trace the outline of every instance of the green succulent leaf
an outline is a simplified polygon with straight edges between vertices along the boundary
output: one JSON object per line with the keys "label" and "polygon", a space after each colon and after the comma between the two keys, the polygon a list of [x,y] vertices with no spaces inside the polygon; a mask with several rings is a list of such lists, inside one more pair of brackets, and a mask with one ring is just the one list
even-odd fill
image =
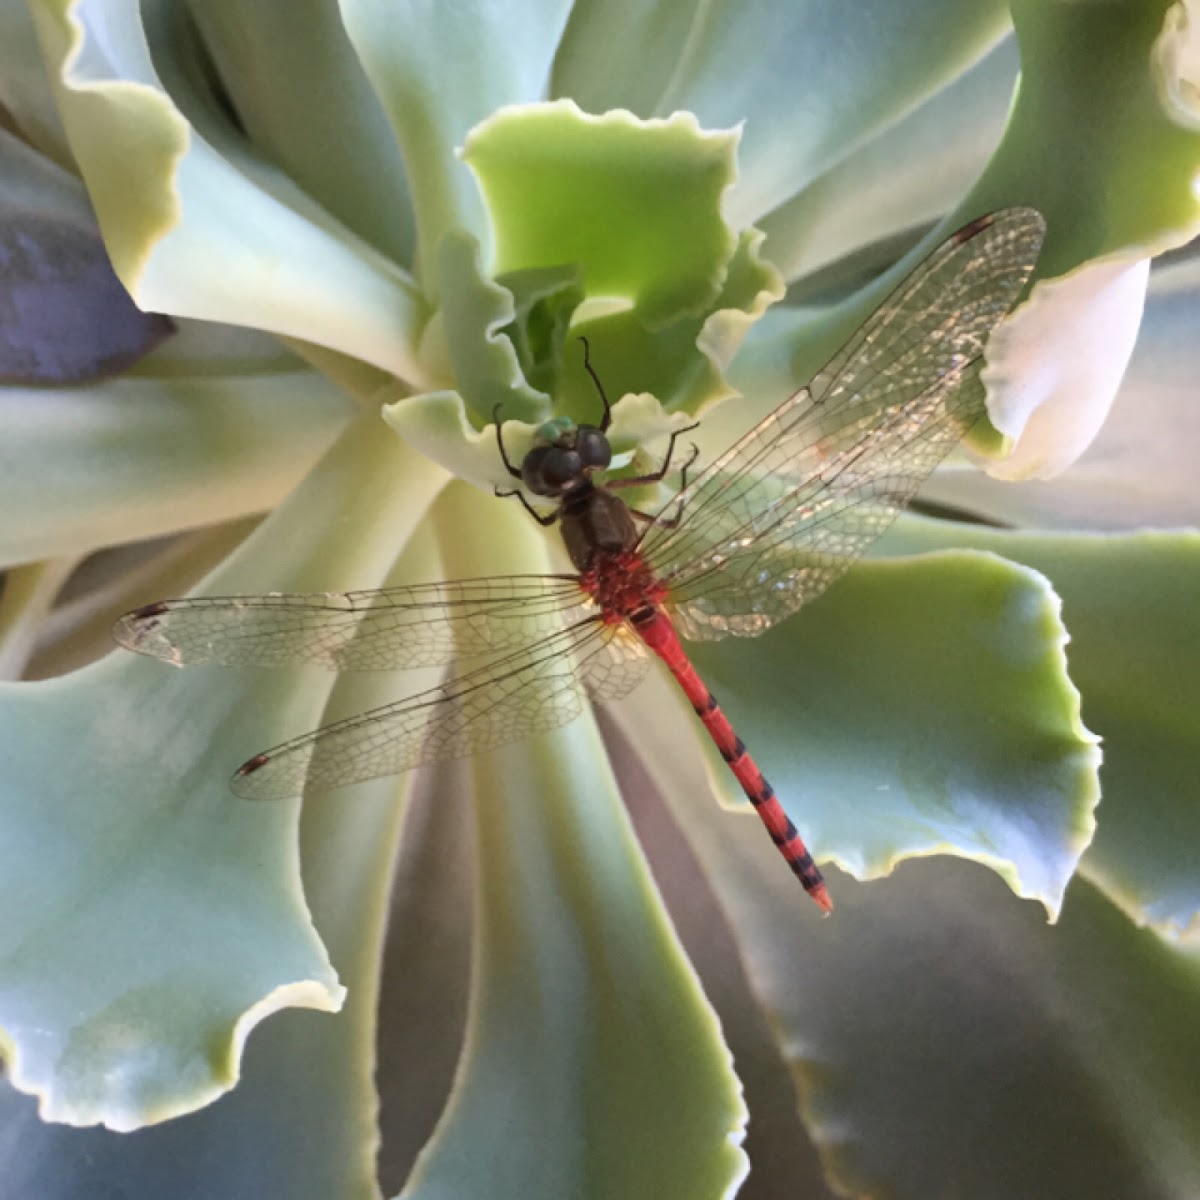
{"label": "green succulent leaf", "polygon": [[[74,558],[106,545],[281,506],[201,588],[205,591],[323,590],[545,569],[562,547],[518,509],[457,485],[437,499],[446,468],[484,489],[513,485],[497,454],[494,408],[513,462],[552,413],[594,421],[599,399],[574,338],[583,333],[613,406],[617,471],[657,462],[664,434],[704,417],[696,442],[715,452],[800,385],[916,260],[969,216],[1030,203],[1050,219],[1034,293],[990,346],[991,456],[1016,447],[1006,473],[1024,477],[1069,463],[1105,416],[1141,315],[1148,252],[1183,244],[1200,226],[1192,3],[1016,4],[1023,72],[1002,129],[1017,62],[1000,0],[724,6],[344,0],[340,4],[161,6],[106,0],[0,0],[0,103],[23,142],[0,129],[0,205],[85,217],[84,180],[118,275],[141,305],[179,316],[180,336],[102,389],[0,392],[0,564],[16,564],[0,603],[0,668],[18,671]],[[745,1111],[725,1040],[634,843],[591,721],[429,775],[425,807],[387,779],[295,806],[249,806],[227,793],[228,772],[251,752],[421,686],[293,672],[172,671],[121,653],[53,681],[0,687],[0,907],[0,1042],[15,1089],[0,1083],[5,1182],[26,1200],[70,1200],[89,1191],[375,1197],[374,1029],[390,864],[401,851],[393,964],[407,999],[435,1010],[413,1028],[389,1007],[379,1078],[408,1145],[387,1178],[411,1197],[733,1195],[745,1176]],[[943,554],[863,565],[813,607],[762,640],[700,648],[696,659],[817,852],[866,876],[946,851],[983,861],[1054,915],[1080,862],[1056,931],[972,863],[911,862],[867,886],[830,870],[838,913],[822,924],[752,817],[706,801],[731,781],[661,677],[615,709],[660,782],[721,903],[837,1189],[888,1196],[1189,1196],[1197,1167],[1195,958],[1155,935],[1195,939],[1192,796],[1195,538],[1164,535],[1091,542],[962,529]],[[1143,438],[1183,445],[1193,372],[1183,369],[1170,413],[1134,407]],[[39,1124],[34,1099],[50,1119],[122,1128],[163,1121],[135,1138]],[[1091,847],[1099,755],[1082,717],[1107,737],[1099,831]],[[311,370],[244,335],[232,325],[283,336]],[[892,548],[943,549],[942,534],[913,524]],[[352,991],[343,1015],[288,1011],[245,1037],[274,1008],[334,1005]],[[1191,488],[1190,462],[1156,513]]]}
{"label": "green succulent leaf", "polygon": [[[878,0],[849,9],[809,4],[746,3],[733,6],[662,5],[636,0],[583,6],[568,28],[553,80],[555,95],[568,95],[592,112],[625,106],[646,117],[690,110],[710,129],[745,125],[739,186],[729,199],[729,217],[737,228],[748,226],[804,188],[858,144],[892,123],[971,63],[1006,30],[1007,5],[991,0],[930,0],[900,7]],[[619,54],[598,54],[596,47],[621,46]]]}
{"label": "green succulent leaf", "polygon": [[[243,1041],[252,1026],[273,1010],[291,1004],[334,1008],[342,994],[303,904],[293,848],[295,805],[254,805],[234,799],[226,783],[234,766],[252,753],[320,720],[332,676],[301,683],[296,672],[173,671],[166,665],[120,651],[80,672],[44,683],[6,684],[0,692],[0,755],[7,766],[0,787],[5,838],[0,903],[12,917],[0,951],[0,1022],[14,1084],[39,1095],[47,1118],[126,1130],[195,1109],[235,1083]],[[372,413],[355,423],[319,468],[207,583],[216,593],[261,592],[269,583],[297,590],[382,581],[436,488],[440,474],[379,433]],[[377,537],[344,538],[347,519],[377,530]],[[298,568],[292,545],[301,536],[308,549]]]}
{"label": "green succulent leaf", "polygon": [[1019,446],[993,473],[1011,479],[1052,476],[1071,463],[1093,439],[1108,412],[1133,349],[1145,293],[1148,256],[1186,243],[1200,231],[1200,125],[1166,98],[1166,88],[1187,84],[1160,54],[1165,19],[1175,6],[1167,0],[1146,4],[1130,0],[1116,4],[1044,5],[1022,1],[1014,5],[1014,20],[1022,54],[1022,77],[1004,138],[963,207],[986,209],[1021,185],[1026,199],[1046,215],[1049,232],[1038,275],[1058,278],[1035,292],[1028,307],[989,349],[990,418],[997,431]]}
{"label": "green succulent leaf", "polygon": [[585,296],[578,264],[520,270],[501,276],[497,281],[512,295],[515,308],[514,318],[505,332],[517,353],[522,373],[532,386],[548,397],[561,389],[561,367],[572,317]]}
{"label": "green succulent leaf", "polygon": [[1194,1014],[1200,995],[1200,961],[1133,927],[1087,880],[1072,883],[1059,924],[1048,929],[1037,912],[1015,902],[974,865],[938,860],[907,864],[889,880],[837,889],[844,901],[833,919],[815,926],[797,919],[783,881],[764,883],[768,863],[738,834],[702,835],[704,863],[739,936],[753,985],[769,1013],[798,1089],[801,1113],[821,1152],[828,1178],[839,1192],[912,1200],[940,1187],[987,1200],[1023,1195],[1083,1200],[1099,1195],[1188,1197],[1199,1171],[1200,1111],[1193,1083],[1200,1061]]}
{"label": "green succulent leaf", "polygon": [[[756,224],[768,236],[771,259],[794,286],[788,300],[797,304],[822,302],[866,282],[908,248],[914,230],[933,225],[955,206],[987,166],[989,155],[1000,141],[1021,65],[1015,38],[1010,31],[989,52],[921,104],[858,145],[785,204],[778,207]],[[880,188],[886,188],[887,204],[879,205]]]}
{"label": "green succulent leaf", "polygon": [[1144,318],[1136,347],[1118,397],[1095,441],[1069,471],[1051,480],[1035,480],[1017,484],[991,479],[966,464],[938,472],[924,491],[929,500],[982,516],[1000,524],[1069,530],[1127,530],[1200,524],[1200,490],[1195,487],[1197,449],[1193,438],[1170,435],[1188,430],[1193,408],[1197,365],[1193,334],[1200,295],[1200,259],[1185,257],[1156,264],[1151,273]]}
{"label": "green succulent leaf", "polygon": [[0,388],[0,510],[24,514],[21,520],[0,523],[0,565],[16,564],[51,555],[85,553],[106,546],[264,510],[288,494],[331,443],[350,415],[351,405],[326,379],[287,360],[261,372],[228,371],[113,379],[87,390]]}
{"label": "green succulent leaf", "polygon": [[[103,1184],[131,1195],[185,1194],[199,1184],[208,1195],[243,1196],[248,1180],[264,1195],[288,1196],[291,1200],[326,1200],[331,1196],[377,1198],[376,1169],[378,1103],[373,1076],[377,989],[392,873],[405,807],[394,781],[379,781],[350,797],[355,819],[347,821],[340,797],[312,796],[305,805],[299,831],[299,853],[306,899],[338,973],[348,986],[348,997],[338,1016],[295,1010],[278,1013],[254,1031],[246,1047],[237,1088],[207,1108],[128,1135],[104,1129],[77,1129],[39,1121],[35,1101],[0,1080],[0,1124],[7,1144],[21,1147],[6,1159],[5,1187],[13,1197],[43,1200],[71,1200]],[[226,930],[227,944],[220,944],[216,928],[202,932],[195,946],[227,966],[250,950],[272,960],[272,929],[252,908]],[[425,914],[445,898],[411,886],[405,892],[414,911]],[[353,689],[339,688],[335,705],[369,704],[373,693],[358,680]],[[402,833],[415,854],[428,845],[406,822]],[[164,896],[137,923],[144,934],[150,932]],[[281,854],[293,845],[289,837],[278,839]],[[154,951],[153,936],[144,937],[145,952]],[[98,946],[110,945],[110,935],[102,932]],[[210,907],[212,896],[196,901]]]}
{"label": "green succulent leaf", "polygon": [[569,100],[502,110],[471,131],[462,155],[478,179],[494,229],[494,264],[497,272],[580,263],[591,302],[635,309],[651,329],[705,307],[716,298],[737,239],[720,218],[720,197],[732,181],[736,134],[703,132],[693,117],[683,113],[664,121],[638,122],[629,112],[590,117]]}
{"label": "green succulent leaf", "polygon": [[1082,862],[1081,871],[1136,922],[1148,924],[1166,936],[1194,935],[1200,927],[1200,884],[1192,848],[1200,837],[1200,810],[1193,766],[1200,746],[1200,686],[1194,666],[1200,659],[1200,636],[1191,603],[1200,582],[1200,536],[1193,532],[1086,536],[1043,534],[910,521],[889,538],[889,545],[907,550],[945,544],[974,546],[1026,564],[1046,574],[1063,600],[1063,618],[1072,634],[1068,652],[1071,674],[1083,697],[1083,718],[1104,740],[1101,800],[1097,838]]}
{"label": "green succulent leaf", "polygon": [[435,0],[422,0],[399,7],[387,0],[343,0],[339,7],[347,33],[389,119],[406,165],[418,235],[415,267],[426,295],[435,300],[437,295],[432,269],[442,237],[453,230],[470,233],[487,248],[491,232],[475,183],[456,156],[471,129],[501,107],[541,101],[562,32],[572,9],[568,0],[537,0],[517,6],[491,4],[447,5]]}
{"label": "green succulent leaf", "polygon": [[[699,1198],[728,1196],[747,1170],[739,1145],[746,1113],[720,1028],[678,943],[641,855],[590,719],[519,747],[476,759],[471,768],[477,843],[477,923],[471,1008],[463,1054],[446,1111],[402,1195],[416,1200],[476,1195],[624,1197],[676,1193]],[[519,547],[521,562],[545,552],[524,514],[491,503],[485,511],[473,493],[460,487],[448,490],[437,510],[446,569],[452,575],[500,571]]]}
{"label": "green succulent leaf", "polygon": [[[1093,831],[1099,754],[1079,715],[1079,697],[1066,672],[1058,599],[1043,577],[989,555],[950,552],[920,559],[864,563],[790,622],[758,639],[696,644],[689,651],[818,860],[831,860],[863,879],[888,873],[901,859],[947,852],[986,862],[1021,895],[1038,897],[1052,917]],[[745,805],[723,762],[705,745],[711,783],[729,802]],[[634,716],[622,722],[637,744],[642,723]]]}
{"label": "green succulent leaf", "polygon": [[1059,921],[1050,928],[1034,905],[1018,902],[976,865],[937,857],[903,864],[889,878],[862,885],[832,869],[829,882],[838,908],[820,921],[752,817],[737,818],[695,798],[705,779],[695,758],[678,754],[677,739],[659,724],[622,721],[626,734],[640,749],[733,929],[748,975],[798,1087],[800,1109],[836,1193],[914,1200],[950,1186],[954,1194],[1000,1200],[1015,1194],[1084,1200],[1099,1195],[1187,1197],[1200,1170],[1200,1108],[1193,1083],[1200,1061],[1194,1014],[1200,991],[1200,964],[1193,949],[1177,949],[1136,928],[1086,879],[1072,882]]}
{"label": "green succulent leaf", "polygon": [[[976,448],[990,456],[989,472],[1009,479],[1044,478],[1068,467],[1095,436],[1113,401],[1141,322],[1150,254],[1181,245],[1200,231],[1200,137],[1194,117],[1179,107],[1194,88],[1185,56],[1164,53],[1163,40],[1183,33],[1166,0],[1148,6],[1133,0],[1112,4],[1044,5],[1020,3],[1014,11],[1023,72],[1002,138],[973,187],[909,254],[837,306],[820,310],[776,307],[752,332],[729,377],[747,401],[716,416],[733,434],[765,415],[797,383],[811,376],[917,260],[966,219],[1013,204],[1028,204],[1046,215],[1048,232],[1029,301],[1000,327],[987,349],[988,416],[1000,436],[976,437]],[[806,236],[800,224],[789,219],[771,228],[781,261],[789,265],[793,253],[788,238]],[[893,188],[890,156],[882,156],[874,186]],[[803,208],[814,221],[826,216],[817,191]],[[1154,203],[1142,203],[1148,177],[1156,179]],[[779,349],[790,341],[790,354],[782,360]],[[842,201],[834,180],[829,191]],[[869,176],[855,175],[867,187]]]}
{"label": "green succulent leaf", "polygon": [[[391,127],[343,22],[350,5],[333,5],[320,0],[294,0],[283,9],[235,0],[212,0],[189,12],[243,129],[255,147],[345,227],[397,263],[413,263],[416,237],[410,179]],[[210,121],[203,131],[217,138],[216,121]],[[168,45],[155,45],[161,60]]]}
{"label": "green succulent leaf", "polygon": [[[438,246],[439,291],[445,300],[422,349],[427,362],[442,361],[467,410],[456,415],[451,391],[400,399],[385,411],[390,425],[436,460],[475,482],[508,483],[494,458],[485,463],[466,427],[488,424],[498,403],[504,420],[525,422],[524,440],[552,411],[595,422],[600,408],[595,386],[568,340],[587,337],[596,371],[614,405],[613,444],[621,455],[683,423],[682,416],[734,393],[722,376],[750,327],[783,291],[777,273],[761,256],[762,236],[751,230],[735,233],[721,217],[722,196],[734,179],[735,134],[704,133],[688,115],[641,123],[625,111],[592,117],[566,101],[503,109],[471,132],[462,156],[477,176],[494,227],[489,278],[467,234],[448,232]],[[627,397],[649,395],[660,401],[656,410]],[[681,414],[674,426],[666,414]]]}
{"label": "green succulent leaf", "polygon": [[153,60],[139,13],[109,0],[80,6],[68,0],[48,0],[32,8],[44,57],[57,73],[57,97],[72,152],[86,183],[115,271],[138,305],[146,310],[252,326],[331,347],[411,380],[423,377],[414,350],[427,314],[425,305],[407,273],[325,213],[274,169],[253,158],[225,124],[207,119],[203,133],[183,114],[167,82],[181,95],[187,91],[186,77],[169,55]]}
{"label": "green succulent leaf", "polygon": [[[35,25],[28,4],[7,0],[0,5],[0,102],[27,143],[54,163],[65,177],[68,173],[72,158],[56,103],[52,82],[43,67]],[[6,191],[12,179],[4,172],[0,177],[4,182],[0,187]],[[0,138],[0,143],[9,140],[7,127]],[[83,210],[90,216],[86,203]]]}

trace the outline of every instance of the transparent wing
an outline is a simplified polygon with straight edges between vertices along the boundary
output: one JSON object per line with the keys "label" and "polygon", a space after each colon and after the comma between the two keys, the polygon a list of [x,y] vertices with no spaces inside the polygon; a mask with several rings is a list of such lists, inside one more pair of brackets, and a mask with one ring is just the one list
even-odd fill
{"label": "transparent wing", "polygon": [[936,465],[984,412],[984,391],[977,376],[987,337],[1016,301],[1036,263],[1046,225],[1035,210],[1016,208],[981,217],[958,231],[917,267],[814,378],[700,474],[681,494],[684,520],[676,527],[652,526],[642,541],[642,552],[669,591],[669,604],[682,636],[699,640],[761,633],[823,591],[884,531]]}
{"label": "transparent wing", "polygon": [[571,627],[562,628],[542,641],[446,681],[442,685],[279,745],[244,764],[230,781],[233,792],[247,799],[268,800],[297,796],[307,787],[337,786],[395,773],[421,765],[484,752],[566,724],[581,713],[585,691],[599,698],[614,699],[630,691],[645,675],[649,661],[647,651],[630,631],[593,616]]}
{"label": "transparent wing", "polygon": [[278,666],[308,662],[335,670],[401,669],[446,664],[455,658],[527,646],[588,615],[577,582],[570,576],[511,576],[368,591],[178,599],[149,605],[120,617],[113,629],[114,638],[125,648],[180,666],[214,663],[237,666]]}

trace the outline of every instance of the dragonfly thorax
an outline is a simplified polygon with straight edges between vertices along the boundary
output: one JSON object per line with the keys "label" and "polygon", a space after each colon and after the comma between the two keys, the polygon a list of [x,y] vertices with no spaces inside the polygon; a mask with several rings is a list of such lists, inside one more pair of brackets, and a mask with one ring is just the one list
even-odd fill
{"label": "dragonfly thorax", "polygon": [[592,472],[606,468],[611,461],[612,453],[607,437],[599,427],[578,424],[568,418],[559,417],[545,423],[536,431],[534,447],[526,454],[521,467],[522,483],[535,494],[548,497],[561,497],[587,482]]}
{"label": "dragonfly thorax", "polygon": [[667,589],[655,577],[636,549],[631,547],[615,553],[594,555],[590,565],[580,572],[580,586],[603,609],[606,622],[632,621],[636,624],[650,615],[653,609],[665,600]]}
{"label": "dragonfly thorax", "polygon": [[629,509],[617,496],[585,479],[582,486],[576,488],[563,498],[558,515],[562,537],[570,559],[579,571],[584,572],[594,567],[599,559],[612,557],[635,548],[638,542],[638,533]]}

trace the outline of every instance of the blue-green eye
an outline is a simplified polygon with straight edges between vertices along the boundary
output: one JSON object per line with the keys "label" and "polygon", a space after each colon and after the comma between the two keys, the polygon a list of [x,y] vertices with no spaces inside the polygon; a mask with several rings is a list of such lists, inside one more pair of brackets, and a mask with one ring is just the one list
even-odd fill
{"label": "blue-green eye", "polygon": [[570,418],[563,415],[549,419],[537,428],[535,435],[537,441],[547,444],[554,444],[561,443],[564,439],[572,437],[576,431],[576,423]]}

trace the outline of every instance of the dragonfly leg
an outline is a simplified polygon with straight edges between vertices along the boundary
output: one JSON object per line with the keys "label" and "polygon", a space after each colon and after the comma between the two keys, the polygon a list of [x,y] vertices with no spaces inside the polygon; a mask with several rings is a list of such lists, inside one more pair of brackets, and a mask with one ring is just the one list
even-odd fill
{"label": "dragonfly leg", "polygon": [[599,429],[606,433],[611,423],[611,405],[601,382],[590,361],[590,343],[586,336],[581,335],[580,340],[583,346],[583,366],[593,381],[604,407],[604,414]]}
{"label": "dragonfly leg", "polygon": [[[699,427],[698,422],[671,433],[666,454],[662,465],[658,471],[636,477],[607,481],[605,486],[609,488],[631,487],[660,481],[668,474],[676,440],[681,434],[689,432]],[[584,367],[594,384],[604,406],[604,414],[599,429],[606,433],[611,423],[611,405],[604,388],[590,361],[590,343],[586,336],[580,335],[584,353]],[[686,469],[693,464],[699,452],[697,447],[693,444],[693,453],[682,471],[686,479]]]}
{"label": "dragonfly leg", "polygon": [[[626,507],[629,513],[634,517],[651,525],[664,523],[660,518],[656,516],[631,507],[627,505]],[[677,522],[673,520],[669,523],[668,528]]]}
{"label": "dragonfly leg", "polygon": [[[500,456],[505,467],[511,476],[518,479],[522,479],[522,472],[512,464],[507,455],[503,442],[501,429],[500,412],[503,404],[497,403],[493,410],[493,417]],[[518,493],[502,493],[506,496]],[[496,495],[501,495],[498,489]]]}
{"label": "dragonfly leg", "polygon": [[516,497],[522,503],[528,514],[544,527],[552,526],[558,519],[560,513],[556,510],[546,515],[542,515],[529,503],[524,494],[517,490],[505,491],[497,487],[494,491],[495,496],[502,499]]}
{"label": "dragonfly leg", "polygon": [[679,509],[674,516],[668,517],[662,514],[651,514],[626,506],[631,515],[645,522],[648,526],[652,525],[668,529],[674,529],[681,523],[684,503],[682,498],[678,501]]}
{"label": "dragonfly leg", "polygon": [[[687,474],[689,469],[694,463],[699,453],[699,448],[693,444],[692,453],[687,462],[680,468],[680,486],[677,498],[677,510],[673,516],[667,517],[661,513],[654,515],[648,514],[628,506],[628,511],[634,516],[644,521],[649,525],[656,525],[668,529],[674,529],[681,523],[685,509],[686,500]],[[616,487],[627,482],[643,482],[643,480],[631,481],[622,481],[609,482],[608,487]],[[644,479],[653,483],[658,477],[649,476]]]}
{"label": "dragonfly leg", "polygon": [[677,507],[674,516],[668,518],[661,515],[657,518],[657,523],[666,528],[673,528],[678,526],[682,521],[686,505],[687,475],[688,470],[694,463],[699,453],[699,448],[693,443],[691,455],[680,471],[680,487],[677,496]]}
{"label": "dragonfly leg", "polygon": [[[667,452],[662,465],[657,471],[643,475],[606,481],[605,486],[610,489],[616,489],[660,482],[666,477],[670,469],[670,464],[677,438],[683,434],[698,428],[698,423],[672,432],[668,444]],[[682,481],[680,491],[686,485],[686,472],[694,463],[699,453],[699,449],[693,442],[692,453],[688,460],[681,469]]]}
{"label": "dragonfly leg", "polygon": [[[681,480],[679,489],[680,493],[686,491],[687,483],[687,474],[689,470],[694,464],[699,454],[699,448],[694,442],[692,445],[692,452],[687,461],[680,469],[680,476]],[[682,501],[681,503],[680,516],[682,515]]]}
{"label": "dragonfly leg", "polygon": [[699,452],[697,447],[693,446],[693,453],[680,471],[681,480],[679,492],[676,499],[677,509],[674,516],[668,517],[661,512],[657,514],[649,514],[630,506],[626,506],[631,515],[645,522],[649,525],[656,525],[668,529],[676,528],[681,523],[685,509],[686,501],[687,471],[694,462]]}

